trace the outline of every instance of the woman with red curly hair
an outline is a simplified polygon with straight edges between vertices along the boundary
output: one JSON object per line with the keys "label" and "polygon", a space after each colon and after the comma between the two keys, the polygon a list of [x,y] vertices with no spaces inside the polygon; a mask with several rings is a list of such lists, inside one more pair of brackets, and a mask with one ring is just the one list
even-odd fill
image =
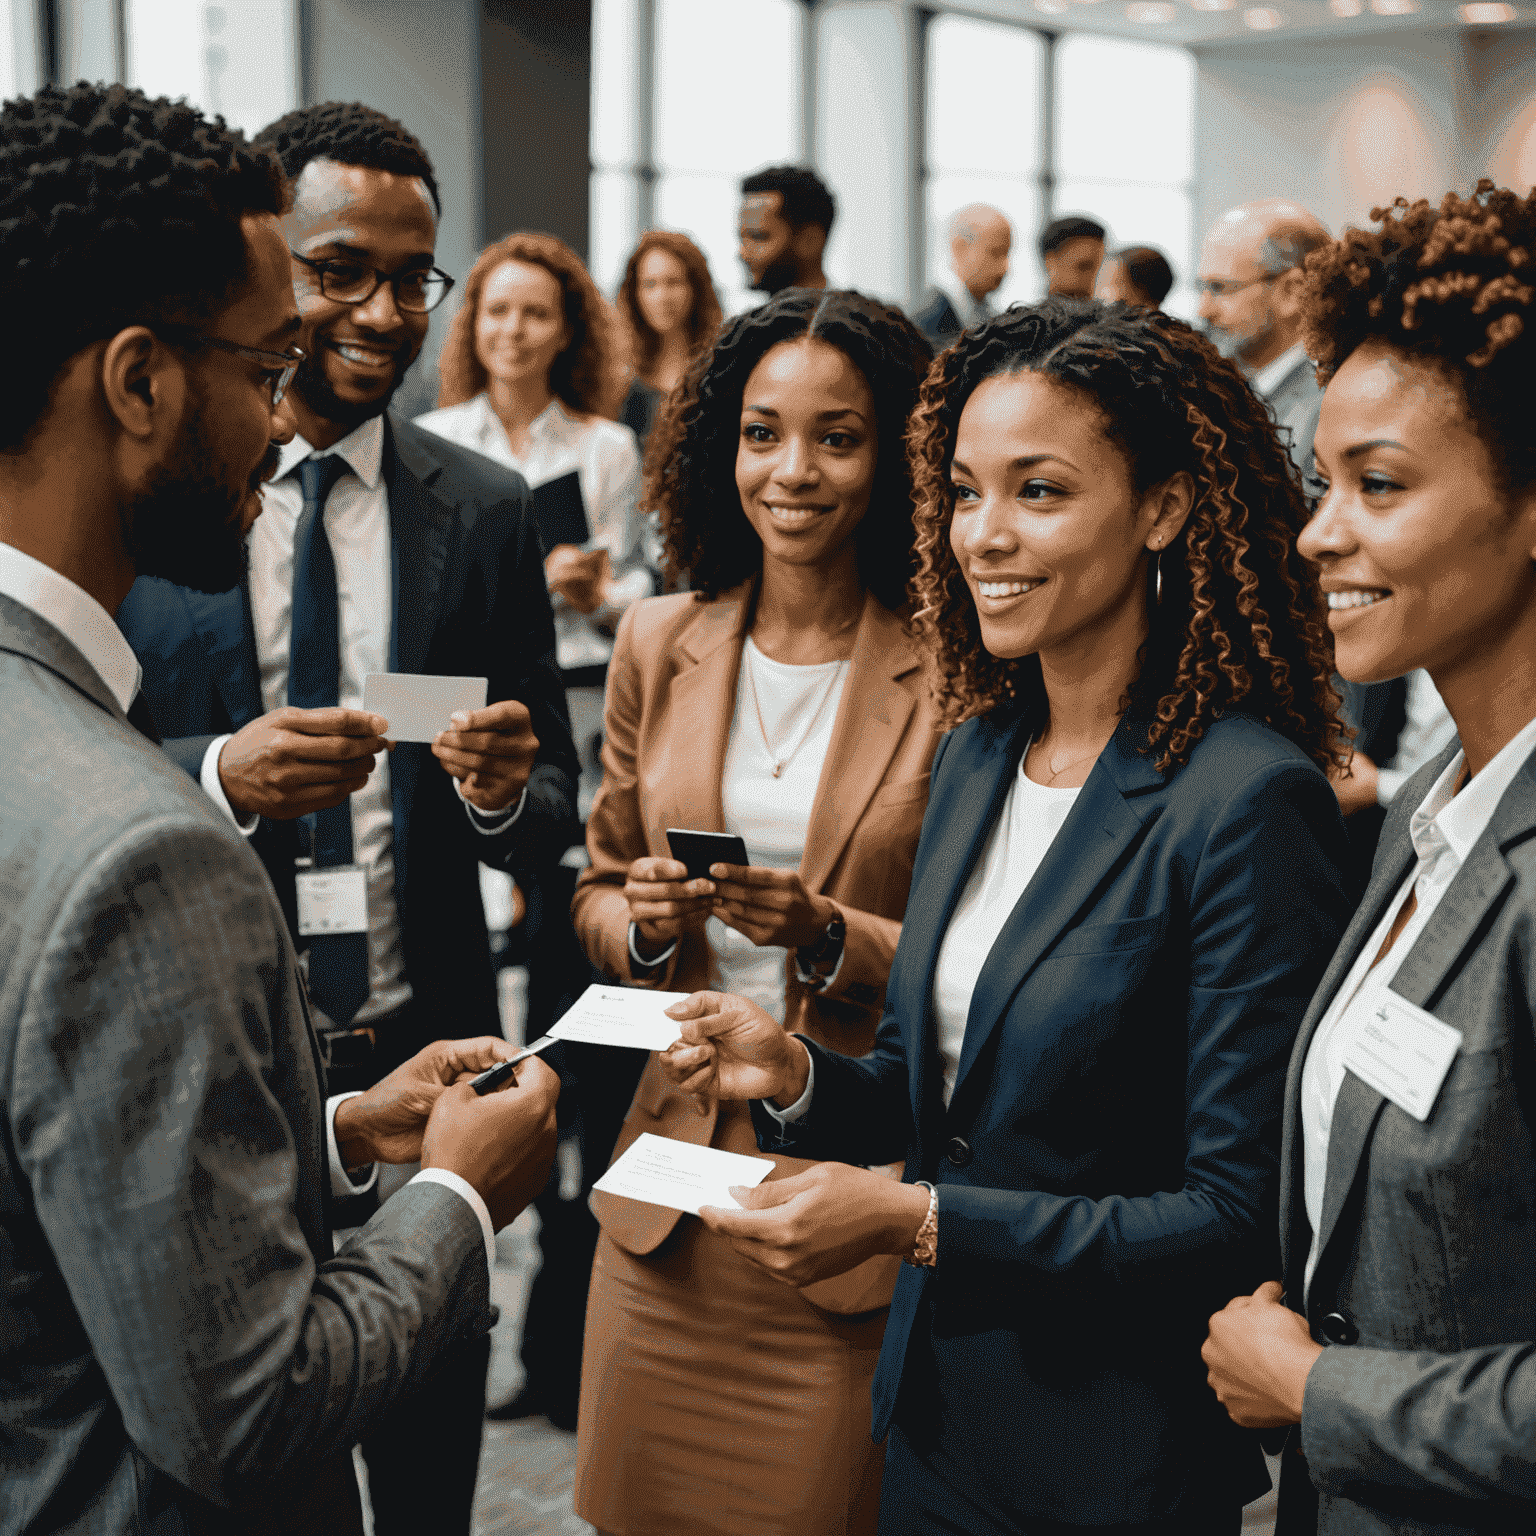
{"label": "woman with red curly hair", "polygon": [[1307,262],[1307,344],[1327,385],[1315,445],[1321,502],[1299,545],[1321,568],[1340,674],[1371,683],[1425,668],[1453,717],[1459,737],[1408,781],[1391,802],[1369,888],[1308,1012],[1293,1058],[1285,1109],[1280,1276],[1213,1317],[1206,1353],[1212,1384],[1239,1424],[1296,1427],[1281,1489],[1280,1528],[1339,1536],[1536,1530],[1536,1053],[1536,471],[1536,193],[1523,198],[1483,181],[1474,195],[1376,210],[1377,230],[1352,230]]}
{"label": "woman with red curly hair", "polygon": [[[1196,1356],[1211,1299],[1270,1272],[1284,1066],[1303,1010],[1346,919],[1343,828],[1325,771],[1342,756],[1316,580],[1293,547],[1306,513],[1299,484],[1263,407],[1235,368],[1184,323],[1155,312],[1057,300],[1011,311],[965,333],[931,370],[909,433],[918,502],[917,626],[947,723],[875,1049],[857,1060],[791,1034],[743,1000],[700,993],[670,1010],[685,1021],[668,1069],[685,1091],[752,1100],[763,1147],[826,1161],[737,1195],[744,1209],[701,1214],[746,1257],[796,1285],[880,1253],[905,1257],[873,1389],[875,1438],[888,1437],[881,1532],[1229,1534],[1268,1479],[1257,1444],[1226,1420]],[[888,1182],[855,1165],[904,1158],[904,1182]]]}
{"label": "woman with red curly hair", "polygon": [[615,304],[628,332],[635,375],[620,412],[620,419],[632,429],[643,448],[662,401],[681,381],[689,363],[713,338],[723,318],[704,253],[685,235],[673,231],[653,230],[644,233],[627,263]]}

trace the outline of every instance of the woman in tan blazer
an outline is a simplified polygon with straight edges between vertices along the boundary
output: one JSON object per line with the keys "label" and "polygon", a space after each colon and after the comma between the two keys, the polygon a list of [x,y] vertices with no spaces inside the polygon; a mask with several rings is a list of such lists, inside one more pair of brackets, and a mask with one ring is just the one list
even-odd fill
{"label": "woman in tan blazer", "polygon": [[[722,985],[754,996],[792,1028],[851,1055],[871,1047],[900,930],[938,735],[935,715],[902,612],[913,547],[911,486],[902,456],[902,431],[930,357],[927,344],[900,312],[850,293],[791,290],[730,324],[673,397],[652,438],[648,499],[662,511],[672,569],[689,575],[692,592],[638,603],[621,624],[607,686],[603,781],[587,827],[590,858],[572,905],[576,931],[594,964],[626,984],[684,991]],[[763,1276],[687,1214],[598,1193],[593,1203],[603,1230],[594,1267],[584,1350],[576,1510],[609,1536],[734,1532],[794,1536],[874,1531],[881,1453],[869,1440],[869,1390],[898,1261],[878,1259],[799,1291]],[[618,1141],[616,1156],[643,1132],[759,1156],[746,1105],[704,1105],[670,1085],[652,1057]],[[667,827],[740,833],[752,867],[711,866],[711,878],[690,881],[668,852]],[[811,1165],[776,1157],[775,1178]]]}

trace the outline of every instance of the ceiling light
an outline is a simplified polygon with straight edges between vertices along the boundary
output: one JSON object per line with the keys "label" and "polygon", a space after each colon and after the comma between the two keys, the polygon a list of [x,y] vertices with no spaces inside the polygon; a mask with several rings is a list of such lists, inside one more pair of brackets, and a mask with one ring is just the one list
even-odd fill
{"label": "ceiling light", "polygon": [[1044,13],[1054,15],[1061,14],[1071,9],[1071,0],[1035,0],[1036,9]]}
{"label": "ceiling light", "polygon": [[1285,23],[1285,17],[1277,10],[1267,7],[1249,8],[1244,13],[1245,24],[1252,30],[1261,31],[1273,30],[1282,27]]}
{"label": "ceiling light", "polygon": [[1417,0],[1371,0],[1371,10],[1378,15],[1388,16],[1413,14],[1419,10]]}
{"label": "ceiling light", "polygon": [[1145,24],[1164,24],[1175,20],[1176,12],[1174,5],[1156,0],[1136,0],[1126,6],[1125,15],[1129,21]]}
{"label": "ceiling light", "polygon": [[1329,9],[1336,17],[1345,18],[1359,17],[1364,8],[1363,0],[1328,0]]}
{"label": "ceiling light", "polygon": [[1189,0],[1192,9],[1203,12],[1215,12],[1228,11],[1235,8],[1236,0]]}
{"label": "ceiling light", "polygon": [[1506,23],[1515,19],[1516,13],[1512,5],[1501,3],[1472,3],[1459,6],[1459,13],[1463,22],[1469,25],[1481,25]]}

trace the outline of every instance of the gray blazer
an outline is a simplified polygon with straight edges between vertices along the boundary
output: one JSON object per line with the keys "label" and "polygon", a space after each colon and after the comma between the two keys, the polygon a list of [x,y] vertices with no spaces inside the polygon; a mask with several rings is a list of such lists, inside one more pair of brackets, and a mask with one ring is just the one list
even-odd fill
{"label": "gray blazer", "polygon": [[1313,464],[1313,444],[1324,391],[1317,382],[1314,367],[1310,360],[1303,357],[1264,399],[1271,409],[1295,465],[1303,477],[1311,475]]}
{"label": "gray blazer", "polygon": [[[1398,970],[1392,989],[1465,1033],[1463,1043],[1426,1122],[1421,1124],[1347,1073],[1331,1124],[1319,1261],[1303,1307],[1315,1340],[1329,1345],[1309,1374],[1299,1438],[1319,1497],[1316,1529],[1325,1536],[1363,1536],[1389,1532],[1477,1533],[1536,1530],[1536,1032],[1536,760],[1533,754],[1505,793],[1491,821]],[[1288,1302],[1302,1311],[1303,1276],[1312,1236],[1304,1201],[1299,1081],[1307,1047],[1329,1003],[1415,861],[1409,837],[1410,816],[1460,747],[1454,743],[1403,787],[1387,816],[1368,891],[1318,990],[1295,1046],[1288,1077],[1281,1190],[1283,1272]],[[1300,1461],[1287,1454],[1279,1530],[1310,1529]]]}
{"label": "gray blazer", "polygon": [[0,1271],[0,1532],[181,1533],[360,1529],[349,1451],[456,1341],[484,1332],[492,1322],[482,1232],[468,1204],[443,1186],[415,1185],[396,1195],[340,1255],[331,1256],[322,1071],[283,917],[259,861],[188,776],[130,726],[95,671],[56,628],[0,594]]}

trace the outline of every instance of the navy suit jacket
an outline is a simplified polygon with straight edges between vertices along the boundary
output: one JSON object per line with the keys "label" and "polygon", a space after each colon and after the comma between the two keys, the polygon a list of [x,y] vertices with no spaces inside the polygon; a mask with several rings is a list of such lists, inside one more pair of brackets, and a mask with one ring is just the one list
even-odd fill
{"label": "navy suit jacket", "polygon": [[953,1097],[945,1108],[932,1007],[933,970],[943,937],[1038,721],[1017,711],[1012,719],[973,719],[941,742],[883,1022],[872,1054],[852,1060],[810,1043],[816,1071],[810,1113],[785,1133],[754,1104],[763,1148],[865,1164],[905,1158],[906,1176],[938,1186],[938,1265],[902,1268],[873,1388],[876,1439],[893,1419],[968,1502],[1003,1529],[1029,1517],[1095,1525],[1176,1517],[1203,1497],[1247,1501],[1268,1486],[1256,1440],[1231,1424],[1207,1385],[1199,1351],[1210,1312],[1276,1274],[1278,1152],[1286,1060],[1308,1000],[1348,918],[1342,875],[1344,835],[1335,797],[1322,772],[1280,735],[1237,713],[1215,722],[1183,768],[1163,776],[1139,749],[1145,729],[1126,718],[1097,762],[1053,845],[1008,918],[976,981]]}
{"label": "navy suit jacket", "polygon": [[[471,825],[453,784],[424,743],[399,743],[391,756],[394,877],[406,970],[417,1004],[413,1037],[379,1042],[381,1070],[403,1059],[431,1039],[501,1032],[479,889],[480,860],[527,879],[556,862],[573,837],[576,761],[554,649],[553,623],[527,486],[517,473],[390,415],[387,419],[383,463],[391,530],[393,605],[390,670],[407,673],[488,676],[488,701],[516,698],[528,707],[540,746],[523,815],[506,831],[487,837]],[[265,714],[247,588],[209,596],[153,578],[139,578],[116,617],[142,664],[144,690],[167,752],[196,778],[210,740]],[[299,852],[297,823],[263,819],[253,838],[297,942],[294,856]]]}
{"label": "navy suit jacket", "polygon": [[946,348],[964,328],[948,296],[941,289],[932,289],[921,306],[912,316],[913,322],[937,351]]}

